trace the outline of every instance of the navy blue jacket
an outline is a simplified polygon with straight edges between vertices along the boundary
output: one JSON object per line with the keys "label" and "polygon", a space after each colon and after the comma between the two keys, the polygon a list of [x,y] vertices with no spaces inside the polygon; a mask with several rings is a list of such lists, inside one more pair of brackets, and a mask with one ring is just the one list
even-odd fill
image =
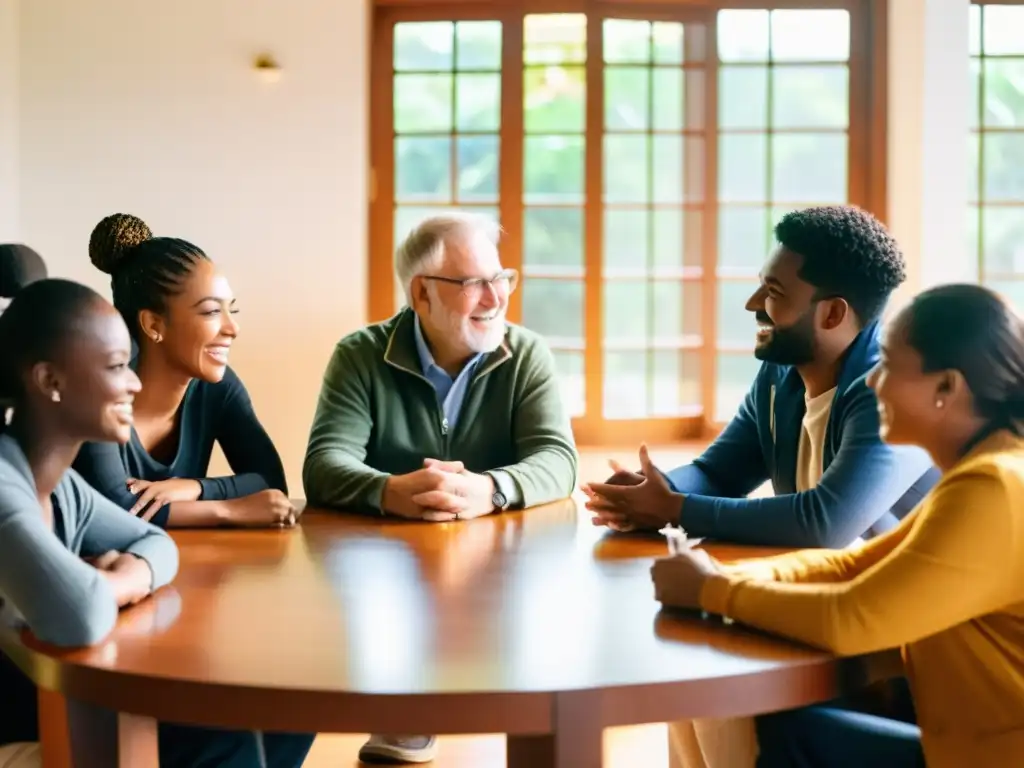
{"label": "navy blue jacket", "polygon": [[[866,384],[866,376],[878,361],[878,323],[872,323],[857,336],[844,358],[828,423],[823,454],[823,475],[814,490],[796,491],[796,469],[802,421],[805,411],[805,388],[796,368],[764,362],[737,414],[719,436],[695,462],[666,473],[672,487],[684,495],[681,524],[690,536],[772,546],[842,548],[861,536],[870,537],[891,529],[912,510],[940,477],[926,452],[917,448],[888,446],[880,440],[878,401]],[[771,480],[775,495],[767,498],[745,498],[767,480]]]}

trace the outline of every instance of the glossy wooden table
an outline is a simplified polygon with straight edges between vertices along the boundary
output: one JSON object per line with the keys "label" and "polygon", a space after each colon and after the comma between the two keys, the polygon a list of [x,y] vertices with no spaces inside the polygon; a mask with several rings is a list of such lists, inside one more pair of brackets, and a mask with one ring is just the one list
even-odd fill
{"label": "glossy wooden table", "polygon": [[[407,523],[307,511],[300,527],[290,531],[177,532],[183,563],[176,583],[125,613],[109,640],[86,651],[56,652],[30,641],[3,645],[41,687],[64,695],[44,697],[51,730],[55,703],[66,702],[75,768],[155,766],[155,719],[226,727],[327,732],[507,733],[509,766],[595,768],[601,765],[601,732],[604,727],[688,718],[750,715],[824,700],[868,679],[867,666],[715,621],[658,613],[648,572],[653,557],[667,552],[662,538],[614,536],[592,526],[586,513],[569,501],[529,511],[449,524]],[[65,757],[43,731],[47,765],[61,765]],[[754,553],[737,548],[710,547],[725,560]]]}

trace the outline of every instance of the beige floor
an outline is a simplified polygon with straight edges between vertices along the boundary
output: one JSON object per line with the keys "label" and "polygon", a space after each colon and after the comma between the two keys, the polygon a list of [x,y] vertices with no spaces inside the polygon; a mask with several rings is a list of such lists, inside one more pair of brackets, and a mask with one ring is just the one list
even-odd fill
{"label": "beige floor", "polygon": [[[663,724],[648,725],[605,730],[605,754],[607,768],[665,768],[668,763],[666,732]],[[501,768],[505,765],[504,754],[504,737],[500,735],[442,737],[439,758],[431,765],[435,768]],[[360,765],[357,759],[357,752],[365,737],[361,735],[325,735],[318,738],[303,768],[354,768]],[[604,479],[609,473],[607,460],[612,457],[630,467],[638,465],[635,451],[584,449],[581,453],[580,481]],[[701,446],[695,445],[666,448],[651,448],[652,459],[662,468],[675,467],[693,457]]]}

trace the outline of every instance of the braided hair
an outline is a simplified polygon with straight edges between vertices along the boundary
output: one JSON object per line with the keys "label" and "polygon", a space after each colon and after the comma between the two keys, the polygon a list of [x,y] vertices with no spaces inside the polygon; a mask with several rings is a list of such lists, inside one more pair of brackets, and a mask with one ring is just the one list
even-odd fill
{"label": "braided hair", "polygon": [[93,265],[111,276],[113,304],[122,316],[134,340],[139,343],[141,337],[140,312],[147,310],[160,314],[166,311],[168,298],[180,294],[184,282],[198,262],[210,260],[208,256],[198,247],[184,240],[166,237],[155,237],[144,221],[132,215],[118,213],[106,217],[96,225],[90,237],[89,254]]}

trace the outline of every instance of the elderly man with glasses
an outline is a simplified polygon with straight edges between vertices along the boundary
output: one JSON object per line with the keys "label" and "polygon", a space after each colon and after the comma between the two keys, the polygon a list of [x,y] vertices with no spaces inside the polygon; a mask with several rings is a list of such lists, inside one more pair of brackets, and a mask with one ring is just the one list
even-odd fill
{"label": "elderly man with glasses", "polygon": [[[437,522],[468,519],[505,510],[535,506],[569,496],[575,485],[578,457],[549,350],[539,335],[505,321],[509,299],[518,282],[517,271],[501,267],[497,247],[499,227],[490,219],[459,214],[430,217],[417,225],[397,249],[395,268],[408,305],[390,319],[355,332],[339,341],[325,374],[302,472],[308,504]],[[372,737],[359,754],[364,761],[427,763],[437,754],[434,736]]]}

